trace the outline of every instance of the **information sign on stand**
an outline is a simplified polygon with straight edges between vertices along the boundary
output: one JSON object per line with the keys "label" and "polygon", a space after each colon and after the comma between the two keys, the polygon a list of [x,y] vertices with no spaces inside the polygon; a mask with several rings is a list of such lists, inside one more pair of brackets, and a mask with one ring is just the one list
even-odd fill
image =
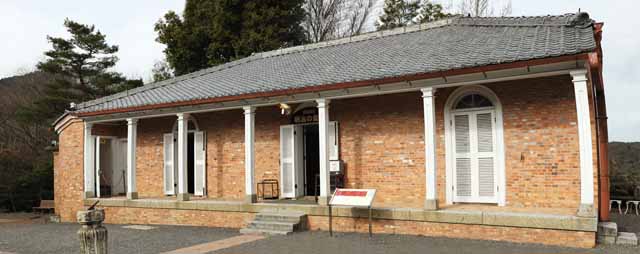
{"label": "information sign on stand", "polygon": [[332,206],[343,206],[367,208],[368,210],[369,232],[369,237],[372,238],[372,211],[371,206],[376,193],[376,189],[343,189],[337,188],[331,198],[329,205],[329,226],[330,236],[332,236]]}

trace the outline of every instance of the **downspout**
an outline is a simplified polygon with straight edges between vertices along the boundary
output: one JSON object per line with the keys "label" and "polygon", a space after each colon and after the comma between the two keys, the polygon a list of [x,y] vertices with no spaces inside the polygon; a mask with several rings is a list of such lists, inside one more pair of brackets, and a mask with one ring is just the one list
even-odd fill
{"label": "downspout", "polygon": [[599,193],[598,197],[599,203],[599,221],[610,221],[609,207],[610,193],[609,162],[608,157],[608,132],[606,108],[602,70],[602,51],[601,44],[603,23],[594,23],[594,34],[597,46],[595,52],[589,54],[589,69],[591,77],[591,81],[593,94],[593,103],[595,112],[597,149],[598,179],[598,183]]}

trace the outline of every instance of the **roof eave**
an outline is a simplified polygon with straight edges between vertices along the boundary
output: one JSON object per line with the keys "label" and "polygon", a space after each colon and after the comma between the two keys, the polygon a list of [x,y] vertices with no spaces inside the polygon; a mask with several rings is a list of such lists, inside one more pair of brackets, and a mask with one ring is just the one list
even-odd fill
{"label": "roof eave", "polygon": [[177,107],[234,101],[287,95],[292,95],[300,93],[317,92],[338,89],[352,88],[364,86],[378,85],[390,83],[451,76],[517,68],[580,60],[589,60],[589,52],[578,53],[578,54],[537,59],[497,64],[473,67],[426,73],[421,73],[370,80],[365,80],[319,85],[301,88],[287,89],[268,92],[263,92],[221,97],[166,103],[139,106],[89,112],[76,113],[75,115],[79,117],[90,117],[121,113],[127,113],[139,111],[162,109]]}

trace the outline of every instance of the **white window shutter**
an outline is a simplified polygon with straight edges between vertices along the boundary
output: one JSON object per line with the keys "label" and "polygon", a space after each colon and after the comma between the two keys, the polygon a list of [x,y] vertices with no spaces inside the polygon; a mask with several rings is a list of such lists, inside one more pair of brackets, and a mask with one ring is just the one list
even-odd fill
{"label": "white window shutter", "polygon": [[493,115],[490,111],[486,113],[480,113],[476,115],[476,119],[478,156],[478,194],[481,197],[487,197],[491,198],[496,196],[496,178],[494,154],[494,134]]}
{"label": "white window shutter", "polygon": [[287,198],[295,198],[294,177],[294,142],[294,125],[285,125],[280,127],[280,163],[281,183],[282,197]]}
{"label": "white window shutter", "polygon": [[173,133],[164,134],[163,142],[164,146],[164,187],[164,191],[165,195],[175,195],[174,176],[174,137]]}
{"label": "white window shutter", "polygon": [[339,160],[339,130],[339,126],[338,122],[332,121],[333,122],[329,122],[329,150],[330,160]]}
{"label": "white window shutter", "polygon": [[205,135],[203,131],[194,132],[194,163],[195,161],[194,170],[194,194],[198,196],[204,196],[206,192],[206,156]]}
{"label": "white window shutter", "polygon": [[456,153],[455,166],[456,172],[455,177],[456,195],[459,197],[471,197],[473,192],[472,189],[473,184],[471,159],[469,153],[471,148],[470,139],[470,132],[469,115],[455,115],[454,119],[455,139],[455,149]]}

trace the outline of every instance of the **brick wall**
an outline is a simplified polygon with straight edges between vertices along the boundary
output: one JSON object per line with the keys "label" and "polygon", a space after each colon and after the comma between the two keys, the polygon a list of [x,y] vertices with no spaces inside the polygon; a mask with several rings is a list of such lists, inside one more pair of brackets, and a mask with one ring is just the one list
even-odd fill
{"label": "brick wall", "polygon": [[[443,237],[486,240],[505,241],[523,243],[532,243],[580,248],[593,248],[595,245],[595,232],[566,231],[562,230],[538,229],[494,226],[441,223],[410,221],[391,220],[373,220],[372,229],[373,233],[404,234],[438,237]],[[341,232],[353,232],[368,233],[368,220],[365,218],[357,218],[337,217],[333,219],[333,230]],[[328,230],[328,218],[323,216],[308,216],[310,230]]]}
{"label": "brick wall", "polygon": [[[374,233],[405,234],[438,237],[446,237],[485,240],[505,241],[523,243],[532,243],[582,248],[592,248],[595,244],[595,232],[566,231],[562,230],[538,229],[476,225],[393,220],[373,220],[372,229]],[[254,213],[164,209],[114,207],[105,207],[106,218],[105,222],[115,224],[161,224],[240,228],[245,227],[254,217]],[[357,232],[364,233],[368,232],[368,219],[362,218],[333,217],[333,230],[340,232]],[[328,230],[328,216],[308,216],[308,225],[310,230]]]}
{"label": "brick wall", "polygon": [[[497,95],[503,106],[506,159],[507,207],[577,208],[579,201],[579,160],[575,105],[572,84],[568,76],[514,81],[488,85]],[[379,190],[375,202],[376,206],[423,207],[425,187],[422,97],[419,91],[399,94],[335,100],[330,104],[330,119],[340,123],[340,155],[346,166],[347,186],[355,188],[375,188]],[[209,197],[224,200],[242,200],[244,196],[244,138],[243,113],[240,109],[198,114],[194,115],[201,129],[207,131],[207,189]],[[171,133],[176,117],[140,119],[138,127],[137,189],[141,197],[163,197],[163,133]],[[256,115],[256,182],[266,178],[279,178],[279,126],[289,122],[288,117],[281,116],[276,106],[257,108]],[[56,158],[56,187],[71,185],[82,187],[82,124],[74,124],[60,134],[61,148]],[[438,196],[440,203],[445,203],[444,103],[455,88],[439,89],[436,94]],[[80,175],[68,179],[60,173],[64,167]]]}
{"label": "brick wall", "polygon": [[340,148],[340,157],[345,163],[347,188],[373,188],[377,189],[374,205],[392,207],[423,207],[425,194],[424,139],[422,100],[420,92],[409,93],[397,94],[332,101],[330,108],[330,119],[339,122]]}
{"label": "brick wall", "polygon": [[164,142],[163,138],[165,133],[171,133],[176,117],[163,117],[157,118],[140,119],[138,122],[136,156],[136,179],[137,183],[136,188],[140,197],[160,197],[164,196],[164,171],[163,173],[164,163],[163,147]]}
{"label": "brick wall", "polygon": [[[569,76],[564,76],[505,82],[487,85],[498,97],[502,104],[504,128],[507,206],[522,207],[566,208],[578,208],[580,200],[579,146],[575,100],[572,83]],[[439,89],[436,95],[437,140],[438,150],[438,191],[440,204],[445,202],[445,181],[444,106],[449,96],[456,88]],[[597,168],[597,156],[595,148],[595,124],[592,120],[593,147],[594,151],[594,168]],[[595,187],[597,191],[597,174],[594,173]]]}
{"label": "brick wall", "polygon": [[56,214],[60,215],[63,221],[75,221],[77,211],[83,208],[83,203],[82,201],[84,189],[83,159],[82,157],[84,149],[84,123],[80,121],[74,121],[67,126],[59,136],[59,143],[58,152],[54,153],[54,190],[55,210]]}

